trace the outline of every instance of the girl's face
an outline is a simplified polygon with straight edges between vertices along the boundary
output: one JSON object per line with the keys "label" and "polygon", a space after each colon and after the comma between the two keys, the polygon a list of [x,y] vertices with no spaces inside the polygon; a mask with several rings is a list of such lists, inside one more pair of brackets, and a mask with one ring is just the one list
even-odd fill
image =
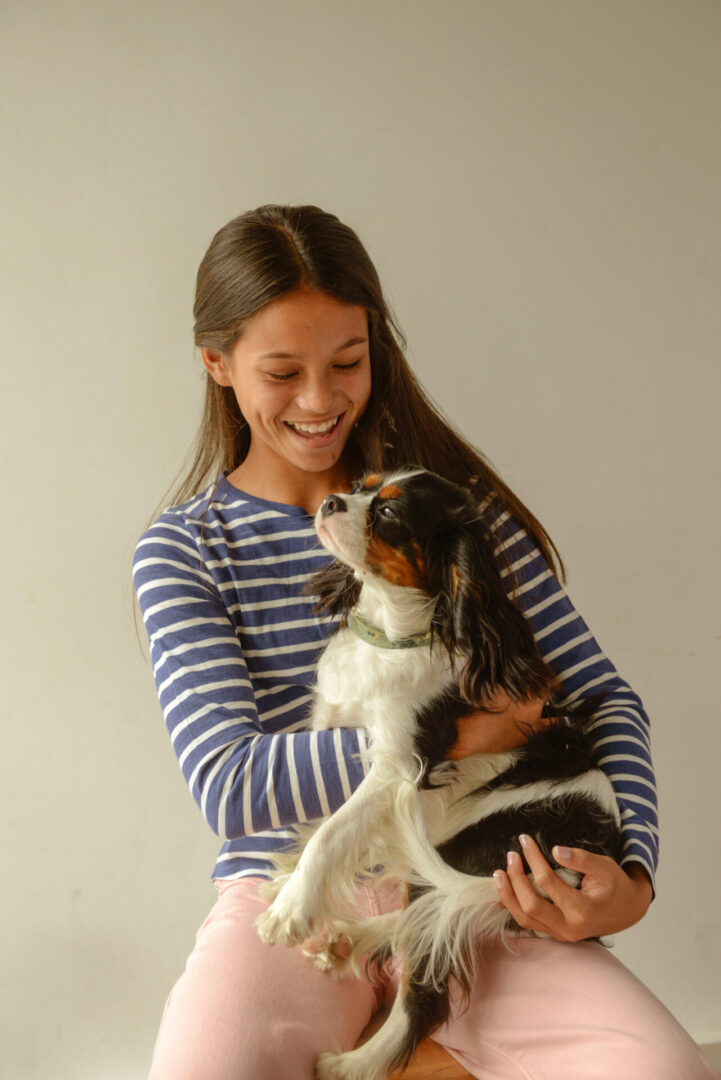
{"label": "girl's face", "polygon": [[228,355],[202,349],[203,361],[215,380],[222,385],[232,386],[251,433],[250,451],[243,465],[255,475],[287,479],[292,473],[332,473],[339,462],[349,434],[367,404],[371,389],[371,377],[367,317],[364,307],[346,304],[312,290],[300,289],[269,303],[249,320],[242,335]]}

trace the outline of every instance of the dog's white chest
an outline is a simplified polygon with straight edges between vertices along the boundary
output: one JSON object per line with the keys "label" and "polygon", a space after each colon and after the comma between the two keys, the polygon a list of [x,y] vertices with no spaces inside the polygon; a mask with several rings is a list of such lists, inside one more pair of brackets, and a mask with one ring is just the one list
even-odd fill
{"label": "dog's white chest", "polygon": [[440,690],[452,677],[451,666],[447,654],[440,648],[432,651],[427,647],[397,650],[379,648],[362,641],[349,631],[340,631],[329,643],[320,661],[317,675],[316,726],[374,726],[376,720],[415,711]]}

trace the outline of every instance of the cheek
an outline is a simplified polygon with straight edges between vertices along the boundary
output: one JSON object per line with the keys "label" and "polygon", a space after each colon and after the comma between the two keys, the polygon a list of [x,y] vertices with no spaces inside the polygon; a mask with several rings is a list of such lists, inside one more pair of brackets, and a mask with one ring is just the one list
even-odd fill
{"label": "cheek", "polygon": [[347,395],[362,412],[367,405],[371,394],[371,381],[370,366],[365,371],[358,374],[351,387],[346,388]]}
{"label": "cheek", "polygon": [[394,585],[425,590],[427,583],[426,569],[420,548],[415,543],[407,552],[396,548],[374,535],[369,542],[366,551],[366,562],[369,568]]}
{"label": "cheek", "polygon": [[289,405],[290,394],[286,387],[270,387],[255,388],[242,384],[236,388],[236,396],[238,403],[245,418],[251,426],[269,426],[278,422]]}

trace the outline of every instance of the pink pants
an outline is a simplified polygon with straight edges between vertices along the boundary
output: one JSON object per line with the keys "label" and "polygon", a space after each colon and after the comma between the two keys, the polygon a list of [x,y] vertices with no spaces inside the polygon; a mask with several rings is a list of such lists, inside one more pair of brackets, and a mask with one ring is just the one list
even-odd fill
{"label": "pink pants", "polygon": [[[482,972],[468,1008],[433,1035],[474,1077],[492,1080],[697,1080],[719,1076],[664,1006],[606,948],[594,943],[566,944],[524,937],[510,950],[499,944],[484,948]],[[393,976],[380,988],[358,978],[335,979],[316,970],[299,949],[270,948],[259,941],[253,922],[265,904],[256,894],[257,880],[217,883],[219,898],[197,935],[196,946],[168,1000],[155,1047],[150,1080],[312,1080],[315,1060],[324,1049],[351,1049],[373,1014],[394,993]],[[393,900],[368,889],[368,910],[373,914],[396,905]]]}

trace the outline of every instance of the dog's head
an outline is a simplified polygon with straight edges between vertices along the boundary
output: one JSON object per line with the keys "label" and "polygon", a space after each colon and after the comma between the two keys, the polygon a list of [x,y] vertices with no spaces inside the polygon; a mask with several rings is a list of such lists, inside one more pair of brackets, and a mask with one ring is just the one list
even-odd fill
{"label": "dog's head", "polygon": [[320,541],[336,558],[336,564],[318,576],[314,585],[320,597],[320,611],[345,614],[356,604],[363,582],[371,579],[375,588],[396,587],[414,589],[433,602],[432,633],[452,655],[461,654],[463,666],[460,675],[461,693],[474,705],[485,705],[496,689],[503,689],[516,700],[547,693],[552,676],[541,658],[528,623],[506,594],[494,553],[492,537],[482,519],[478,505],[468,491],[424,469],[411,468],[387,475],[368,475],[347,494],[328,495],[316,514],[315,525]]}

